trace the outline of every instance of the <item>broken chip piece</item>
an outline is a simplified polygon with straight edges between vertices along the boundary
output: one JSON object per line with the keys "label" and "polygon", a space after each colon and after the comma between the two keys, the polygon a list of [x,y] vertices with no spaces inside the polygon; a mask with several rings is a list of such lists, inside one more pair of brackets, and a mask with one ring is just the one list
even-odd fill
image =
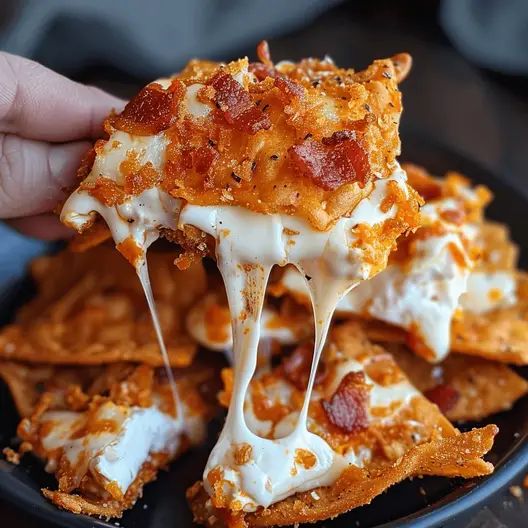
{"label": "broken chip piece", "polygon": [[[409,382],[388,352],[368,341],[360,325],[347,323],[334,328],[320,366],[321,375],[312,394],[307,428],[326,442],[328,449],[323,457],[308,448],[268,459],[267,442],[276,438],[278,449],[287,449],[280,441],[295,433],[295,425],[302,408],[304,387],[299,389],[297,372],[294,379],[287,359],[277,368],[261,370],[250,384],[245,401],[245,421],[255,440],[245,445],[233,444],[229,466],[215,467],[205,474],[204,483],[198,483],[187,492],[197,522],[209,526],[229,526],[230,522],[253,526],[287,525],[326,519],[367,503],[391,485],[407,477],[420,475],[473,476],[488,474],[493,468],[481,458],[491,447],[497,429],[494,425],[461,434],[446,420],[435,405],[428,402]],[[255,461],[263,456],[267,459],[269,480],[263,480]],[[309,375],[310,362],[294,361],[299,369],[305,369],[305,380]]]}
{"label": "broken chip piece", "polygon": [[[0,358],[12,360],[75,365],[95,365],[126,361],[140,362],[158,366],[163,362],[146,302],[133,270],[113,248],[100,246],[85,253],[76,254],[66,251],[54,256],[40,257],[32,263],[32,273],[38,289],[38,295],[18,312],[16,322],[0,330]],[[151,259],[153,278],[152,283],[171,364],[175,367],[189,366],[196,352],[196,343],[184,332],[184,322],[187,309],[206,289],[205,273],[199,262],[183,273],[173,265],[174,255],[166,253],[153,253]]]}
{"label": "broken chip piece", "polygon": [[[182,395],[183,416],[175,416],[172,412],[172,395],[163,372],[146,365],[137,366],[122,364],[87,369],[83,367],[45,367],[30,369],[20,363],[0,363],[0,372],[17,396],[18,407],[25,415],[18,427],[22,454],[31,451],[46,462],[46,470],[56,475],[59,490],[43,490],[44,495],[57,505],[72,512],[107,517],[120,517],[124,510],[131,507],[140,495],[144,484],[155,478],[158,470],[189,447],[203,441],[207,423],[214,411],[213,402],[205,400],[200,386],[212,382],[215,374],[214,367],[197,365],[177,372],[177,383]],[[44,388],[35,402],[34,394],[38,390],[34,384],[37,379]]]}

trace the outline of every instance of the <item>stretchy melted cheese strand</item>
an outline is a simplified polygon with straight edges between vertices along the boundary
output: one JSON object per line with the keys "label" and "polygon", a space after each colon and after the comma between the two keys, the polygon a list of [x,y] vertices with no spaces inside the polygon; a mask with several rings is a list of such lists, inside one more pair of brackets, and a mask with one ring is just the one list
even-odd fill
{"label": "stretchy melted cheese strand", "polygon": [[[405,328],[424,346],[418,346],[417,352],[422,353],[428,360],[439,361],[449,353],[451,323],[459,304],[460,297],[467,289],[473,263],[470,254],[470,245],[475,233],[469,224],[461,225],[444,220],[442,216],[457,213],[464,204],[451,198],[428,204],[423,207],[421,212],[425,227],[409,237],[411,252],[402,263],[396,258],[377,276],[357,287],[338,304],[337,311],[341,314],[354,314],[378,319]],[[299,295],[307,294],[301,277],[290,269],[282,276],[282,283],[289,292]]]}
{"label": "stretchy melted cheese strand", "polygon": [[[307,431],[306,420],[318,362],[336,303],[355,285],[382,270],[397,236],[417,223],[418,196],[407,186],[406,176],[394,160],[399,151],[398,125],[401,103],[397,83],[410,59],[402,55],[393,60],[379,61],[362,74],[339,70],[332,64],[309,59],[296,65],[283,64],[277,69],[258,63],[249,74],[247,59],[224,66],[190,64],[181,77],[152,84],[140,92],[119,116],[111,116],[106,124],[111,136],[107,142],[95,147],[96,164],[63,209],[62,220],[80,231],[93,225],[97,212],[106,220],[120,252],[136,267],[148,298],[145,252],[163,227],[173,231],[190,225],[214,237],[216,244],[217,262],[226,286],[233,328],[233,348],[235,367],[235,392],[222,435],[210,458],[205,474],[230,469],[231,443],[251,438],[260,454],[252,471],[241,480],[240,491],[254,506],[269,504],[325,478],[332,468],[332,453],[325,441]],[[252,436],[244,421],[243,403],[256,363],[262,305],[271,266],[292,263],[305,275],[315,316],[315,349],[304,404],[293,432],[285,438],[272,441]],[[293,490],[280,465],[269,466],[264,462],[289,457],[298,444],[313,452],[317,462],[299,477]],[[334,86],[328,75],[329,67],[345,76]],[[107,157],[108,167],[97,161],[98,157]],[[151,297],[149,302],[154,320],[156,316]],[[125,132],[116,139],[116,131]],[[127,132],[141,137],[127,137]]]}
{"label": "stretchy melted cheese strand", "polygon": [[[380,205],[386,195],[387,181],[380,180],[369,197],[360,202],[351,217],[341,219],[329,232],[316,232],[302,220],[284,215],[263,215],[236,207],[224,206],[201,207],[187,204],[182,208],[179,220],[180,226],[189,225],[197,227],[215,238],[217,263],[226,287],[233,328],[234,382],[233,395],[223,431],[209,458],[204,474],[209,493],[216,474],[229,475],[233,486],[233,501],[239,501],[244,511],[252,511],[258,506],[268,506],[294,493],[332,482],[343,467],[336,467],[334,453],[325,441],[307,430],[307,413],[319,360],[335,307],[343,296],[360,281],[368,279],[375,270],[363,259],[364,248],[352,248],[357,226],[366,224],[372,226],[391,219],[397,212],[394,206],[385,213],[381,212]],[[272,440],[259,437],[248,428],[244,415],[244,404],[249,384],[256,369],[261,315],[267,281],[272,265],[295,264],[304,277],[311,296],[315,322],[315,345],[311,369],[303,405],[294,429],[286,437]],[[312,453],[316,461],[311,467],[298,472],[293,478],[289,471],[298,448]],[[252,462],[234,470],[234,449],[243,443],[252,446],[254,457]],[[403,187],[406,176],[398,171],[391,179]]]}

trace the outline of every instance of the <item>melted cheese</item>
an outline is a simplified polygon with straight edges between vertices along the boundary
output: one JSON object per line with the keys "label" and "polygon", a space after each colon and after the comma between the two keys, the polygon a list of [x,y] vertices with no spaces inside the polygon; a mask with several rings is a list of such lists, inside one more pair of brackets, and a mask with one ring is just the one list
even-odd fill
{"label": "melted cheese", "polygon": [[[209,494],[213,491],[208,476],[220,469],[224,481],[232,482],[224,491],[232,504],[240,505],[245,511],[252,511],[258,506],[267,506],[297,492],[333,482],[345,466],[336,462],[336,455],[325,441],[307,429],[307,415],[317,367],[334,309],[341,298],[362,280],[369,279],[372,267],[362,258],[365,248],[352,248],[357,226],[363,224],[374,225],[393,217],[397,213],[395,206],[385,213],[381,212],[380,205],[386,195],[387,180],[380,180],[369,197],[360,202],[349,218],[343,218],[328,232],[315,232],[304,220],[286,215],[263,215],[235,206],[196,206],[186,203],[180,212],[179,226],[192,225],[211,235],[216,241],[217,264],[225,283],[233,328],[234,381],[233,393],[224,428],[204,470],[204,482]],[[249,385],[256,368],[262,308],[268,276],[273,265],[293,264],[304,276],[311,296],[315,319],[315,346],[312,367],[303,405],[293,429],[287,436],[274,439],[263,438],[253,433],[247,425],[244,414],[244,403]],[[297,473],[292,477],[291,470],[297,448],[309,451],[316,461],[311,468],[297,467]],[[233,452],[239,444],[249,444],[254,456],[249,464],[237,465]],[[399,171],[391,178],[405,189],[405,174]]]}
{"label": "melted cheese", "polygon": [[[40,418],[48,434],[41,439],[42,447],[51,454],[57,449],[61,449],[74,471],[84,470],[92,473],[98,482],[102,479],[105,484],[115,484],[123,495],[137,475],[142,465],[152,453],[163,453],[174,455],[178,448],[184,433],[193,444],[201,441],[205,434],[205,424],[203,419],[186,411],[186,419],[176,419],[154,407],[145,408],[120,406],[109,401],[101,405],[95,414],[90,416],[87,433],[80,435],[73,434],[86,422],[86,414],[70,411],[48,411]],[[111,424],[110,430],[91,431],[88,429],[99,421]],[[47,468],[50,472],[55,470],[56,460],[51,456]]]}
{"label": "melted cheese", "polygon": [[[307,429],[307,415],[317,367],[332,315],[337,304],[352,288],[375,273],[384,262],[390,247],[378,253],[379,261],[373,264],[367,257],[369,244],[354,244],[358,227],[382,224],[398,215],[398,207],[393,205],[385,212],[381,206],[388,193],[389,182],[395,182],[407,197],[406,174],[398,166],[390,178],[375,181],[369,195],[361,200],[349,217],[342,218],[327,232],[316,231],[303,219],[281,214],[265,215],[234,206],[198,206],[180,203],[157,189],[150,189],[118,206],[110,207],[103,206],[84,191],[78,191],[66,202],[62,214],[63,221],[79,230],[91,223],[96,212],[105,218],[117,244],[131,237],[142,254],[135,265],[147,297],[160,342],[160,350],[164,350],[146,270],[146,250],[157,237],[159,227],[177,228],[192,225],[215,238],[217,263],[225,283],[232,322],[234,369],[234,391],[223,431],[209,458],[204,474],[206,489],[211,492],[207,475],[218,468],[236,484],[227,491],[234,500],[240,500],[246,510],[251,510],[260,505],[267,506],[296,492],[334,481],[344,467],[326,442]],[[291,264],[297,267],[306,279],[315,317],[315,346],[312,367],[304,401],[293,428],[286,436],[275,439],[261,438],[248,428],[244,415],[244,402],[249,384],[256,367],[263,303],[269,272],[274,265]],[[252,463],[239,467],[233,463],[233,450],[240,442],[251,445],[254,457]],[[315,462],[310,468],[299,467],[294,478],[290,473],[296,449],[304,449],[313,455]],[[206,110],[194,103],[185,106],[198,114]],[[120,156],[116,154],[111,164],[118,166]],[[239,82],[246,82],[243,75]]]}
{"label": "melted cheese", "polygon": [[[411,331],[417,332],[425,344],[434,354],[435,360],[440,360],[448,354],[450,347],[450,333],[451,323],[459,303],[461,295],[467,290],[472,264],[467,252],[467,240],[474,236],[474,230],[468,229],[468,225],[456,226],[442,221],[439,214],[443,211],[460,208],[460,203],[452,199],[448,199],[427,205],[422,208],[423,222],[430,225],[442,225],[444,233],[417,240],[414,246],[414,252],[410,261],[403,264],[393,263],[371,280],[361,284],[340,301],[337,307],[337,313],[344,315],[348,313],[375,318]],[[282,283],[289,291],[304,295],[308,294],[302,280],[294,270],[287,269],[282,279]],[[464,258],[463,266],[452,252],[453,245]]]}
{"label": "melted cheese", "polygon": [[516,287],[516,281],[511,272],[504,271],[484,272],[474,272],[470,275],[466,292],[462,295],[460,305],[463,310],[470,313],[481,314],[502,308],[506,308],[513,305],[517,302]]}

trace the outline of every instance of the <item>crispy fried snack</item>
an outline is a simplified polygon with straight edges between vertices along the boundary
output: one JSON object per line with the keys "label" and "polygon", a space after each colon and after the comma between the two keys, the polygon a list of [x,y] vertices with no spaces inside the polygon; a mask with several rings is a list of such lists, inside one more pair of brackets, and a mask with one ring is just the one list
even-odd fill
{"label": "crispy fried snack", "polygon": [[[338,478],[334,484],[291,496],[264,509],[260,507],[254,512],[236,511],[236,504],[229,504],[224,495],[230,484],[220,479],[212,482],[213,496],[209,497],[201,482],[188,489],[188,497],[196,521],[207,526],[265,526],[284,525],[328,519],[361,505],[370,503],[373,498],[395,483],[412,476],[426,475],[474,477],[492,472],[492,466],[480,458],[491,449],[497,428],[493,425],[463,433],[454,428],[434,405],[425,398],[410,384],[389,353],[368,341],[360,325],[347,323],[334,329],[319,372],[316,391],[310,407],[309,429],[325,439],[336,453],[345,456],[362,454]],[[310,362],[301,360],[309,349],[300,347],[278,367],[252,381],[245,411],[253,414],[252,427],[258,427],[260,436],[274,437],[275,431],[282,436],[285,432],[284,426],[298,411],[302,402],[303,385],[307,379]],[[230,392],[229,373],[224,372],[225,389],[220,398],[225,402]]]}
{"label": "crispy fried snack", "polygon": [[410,380],[428,399],[437,404],[442,412],[452,421],[479,421],[497,412],[510,409],[517,400],[528,392],[528,382],[506,365],[480,358],[456,354],[448,357],[441,364],[434,366],[418,357],[406,347],[397,345],[388,345],[388,349]]}
{"label": "crispy fried snack", "polygon": [[[520,271],[516,275],[517,289],[517,302],[512,306],[498,309],[485,313],[471,313],[462,311],[454,318],[451,328],[451,351],[462,354],[476,356],[490,360],[517,365],[528,365],[528,276]],[[366,320],[365,329],[370,339],[378,342],[395,343],[408,343],[408,334],[403,330],[380,321]]]}
{"label": "crispy fried snack", "polygon": [[0,373],[12,391],[18,408],[24,417],[18,427],[18,436],[22,441],[20,453],[31,451],[46,462],[46,469],[56,475],[59,490],[42,489],[44,495],[58,506],[73,512],[104,517],[120,517],[124,511],[132,506],[141,494],[144,485],[156,477],[158,470],[191,446],[201,442],[205,435],[205,426],[215,410],[214,402],[204,397],[203,386],[214,387],[218,372],[214,365],[196,364],[187,369],[175,371],[184,417],[175,416],[170,389],[162,370],[155,370],[147,365],[116,364],[103,367],[81,367],[71,368],[31,365],[12,362],[0,362]]}
{"label": "crispy fried snack", "polygon": [[517,301],[513,306],[502,308],[482,314],[462,312],[459,317],[454,319],[451,331],[452,335],[452,350],[458,352],[478,356],[492,360],[519,365],[528,365],[528,274],[519,271],[516,275],[517,291]]}
{"label": "crispy fried snack", "polygon": [[[38,258],[33,262],[31,271],[38,288],[38,296],[20,309],[15,322],[0,331],[0,357],[5,359],[43,363],[78,365],[97,365],[123,361],[136,361],[159,367],[162,361],[147,305],[133,268],[111,247],[103,246],[84,253],[63,252],[57,255]],[[190,365],[197,346],[185,333],[184,320],[187,309],[206,289],[205,273],[199,262],[182,273],[173,264],[174,257],[164,253],[152,253],[149,262],[152,285],[171,363],[175,368]]]}
{"label": "crispy fried snack", "polygon": [[[249,64],[247,58],[225,64],[194,60],[182,71],[169,79],[161,79],[146,86],[129,102],[121,114],[109,116],[104,125],[109,138],[99,140],[83,162],[79,171],[81,188],[106,205],[112,206],[155,186],[175,197],[199,205],[225,204],[242,206],[261,213],[285,213],[305,217],[317,230],[325,230],[340,217],[349,213],[370,188],[370,182],[393,173],[400,148],[398,129],[402,105],[398,84],[410,70],[411,58],[407,53],[376,61],[363,71],[339,68],[330,60],[306,59],[296,63],[283,62],[273,65],[266,42],[258,47],[259,62]],[[89,244],[98,241],[95,235],[89,237]],[[91,224],[85,223],[81,229],[86,230]]]}
{"label": "crispy fried snack", "polygon": [[[473,239],[468,251],[478,253],[475,266],[468,277],[467,290],[460,298],[458,309],[454,303],[450,308],[453,313],[449,324],[450,336],[440,332],[452,352],[464,353],[502,362],[523,365],[528,363],[527,279],[524,273],[517,271],[518,246],[510,240],[508,226],[483,219],[483,208],[491,199],[491,193],[482,185],[471,189],[470,181],[458,173],[450,172],[442,179],[432,177],[425,169],[411,164],[404,164],[409,181],[429,205],[446,199],[448,204],[457,198],[463,197],[463,211],[445,210],[440,213],[455,223],[463,223],[469,233],[473,233]],[[436,267],[434,277],[420,277],[425,267],[418,267],[413,279],[407,262],[409,251],[423,238],[422,233],[428,229],[422,227],[414,234],[399,240],[398,249],[391,254],[388,268],[370,281],[353,290],[347,299],[337,307],[339,317],[365,318],[368,336],[377,341],[405,343],[420,355],[429,359],[431,350],[423,344],[422,334],[413,322],[424,313],[428,315],[427,305],[412,301],[421,297],[429,300],[433,283],[441,273]],[[287,269],[283,278],[270,287],[270,293],[279,296],[286,294],[294,298],[298,303],[307,305],[308,299],[302,284]],[[401,300],[406,280],[414,288],[410,306]],[[432,299],[434,304],[442,301],[441,292],[449,291],[444,285]],[[438,330],[438,321],[428,316],[434,328]],[[395,266],[402,268],[402,274],[394,273]],[[438,257],[432,264],[439,267]],[[395,298],[401,303],[401,307],[395,302]],[[401,318],[401,327],[396,325]]]}

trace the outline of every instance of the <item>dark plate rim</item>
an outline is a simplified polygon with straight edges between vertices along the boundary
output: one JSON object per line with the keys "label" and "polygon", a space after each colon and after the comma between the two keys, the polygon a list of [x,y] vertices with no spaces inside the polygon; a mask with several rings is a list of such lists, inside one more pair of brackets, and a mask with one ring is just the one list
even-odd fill
{"label": "dark plate rim", "polygon": [[[496,465],[494,473],[487,477],[468,480],[466,485],[459,486],[440,499],[411,514],[380,525],[377,528],[397,528],[404,526],[411,528],[434,528],[459,516],[472,511],[483,504],[491,495],[499,491],[528,468],[528,433],[522,435]],[[11,475],[8,462],[0,460],[0,496],[35,517],[68,528],[106,528],[115,526],[114,522],[108,522],[84,515],[77,515],[60,510],[47,501],[35,501],[20,488],[20,481]],[[411,141],[418,141],[429,149],[433,148],[436,152],[446,152],[451,160],[456,160],[454,169],[470,175],[479,174],[492,181],[505,192],[511,194],[519,192],[509,183],[505,181],[492,171],[470,159],[466,155],[413,127],[403,127],[403,136],[410,136]]]}

